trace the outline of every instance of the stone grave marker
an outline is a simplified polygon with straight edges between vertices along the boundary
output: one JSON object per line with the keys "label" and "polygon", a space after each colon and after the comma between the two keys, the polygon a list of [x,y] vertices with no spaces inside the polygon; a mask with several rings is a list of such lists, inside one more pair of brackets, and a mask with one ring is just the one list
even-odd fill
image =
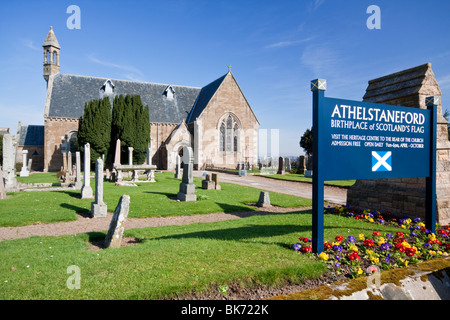
{"label": "stone grave marker", "polygon": [[83,185],[81,174],[81,158],[80,153],[78,150],[76,153],[76,165],[75,188],[77,189],[81,189]]}
{"label": "stone grave marker", "polygon": [[305,156],[299,156],[298,160],[297,171],[300,174],[304,174],[306,169],[306,167]]}
{"label": "stone grave marker", "polygon": [[2,168],[0,165],[0,199],[6,199],[6,193],[4,185],[3,176]]}
{"label": "stone grave marker", "polygon": [[115,156],[114,161],[114,165],[120,165],[121,163],[121,143],[120,139],[117,139],[116,143]]}
{"label": "stone grave marker", "polygon": [[104,248],[120,248],[123,236],[124,230],[124,224],[128,215],[129,211],[130,201],[130,196],[124,194],[119,200],[118,205],[117,205],[110,223],[109,229],[106,238],[105,236]]}
{"label": "stone grave marker", "polygon": [[194,160],[192,148],[190,147],[183,147],[183,172],[182,181],[180,184],[179,191],[177,195],[177,199],[181,201],[196,201],[197,199],[195,192],[195,186],[193,182],[193,164]]}
{"label": "stone grave marker", "polygon": [[175,178],[177,179],[181,179],[182,177],[180,165],[181,165],[181,160],[179,155],[176,156],[176,161]]}
{"label": "stone grave marker", "polygon": [[259,199],[256,205],[259,207],[269,207],[271,206],[269,192],[265,191],[261,191],[260,194]]}
{"label": "stone grave marker", "polygon": [[84,199],[92,199],[93,197],[93,191],[90,185],[90,144],[86,143],[84,147],[84,182],[81,191],[81,198]]}
{"label": "stone grave marker", "polygon": [[212,173],[212,179],[214,183],[216,191],[217,190],[221,190],[221,185],[220,187],[218,175],[217,173]]}
{"label": "stone grave marker", "polygon": [[23,150],[22,153],[22,166],[20,174],[21,177],[28,177],[29,175],[29,171],[27,165],[27,160],[28,150]]}
{"label": "stone grave marker", "polygon": [[278,162],[278,169],[277,174],[279,174],[283,175],[285,173],[284,168],[284,161],[283,157],[280,156]]}
{"label": "stone grave marker", "polygon": [[91,215],[93,218],[102,217],[107,217],[107,205],[103,201],[103,162],[100,158],[96,160],[95,175],[95,201],[91,203]]}
{"label": "stone grave marker", "polygon": [[2,166],[3,173],[5,192],[11,192],[18,191],[18,184],[16,176],[15,163],[15,149],[12,136],[9,134],[4,134],[3,137],[3,168]]}
{"label": "stone grave marker", "polygon": [[214,190],[215,188],[215,184],[210,174],[206,174],[205,178],[206,179],[202,180],[202,189],[210,190]]}

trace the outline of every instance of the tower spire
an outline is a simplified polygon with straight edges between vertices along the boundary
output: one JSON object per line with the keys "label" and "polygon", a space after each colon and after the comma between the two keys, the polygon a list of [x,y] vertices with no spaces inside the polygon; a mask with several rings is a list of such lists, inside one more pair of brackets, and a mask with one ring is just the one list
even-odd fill
{"label": "tower spire", "polygon": [[49,77],[56,74],[60,72],[59,57],[60,46],[56,37],[53,30],[52,25],[42,46],[44,51],[44,61],[43,65],[44,69],[44,78],[48,84]]}

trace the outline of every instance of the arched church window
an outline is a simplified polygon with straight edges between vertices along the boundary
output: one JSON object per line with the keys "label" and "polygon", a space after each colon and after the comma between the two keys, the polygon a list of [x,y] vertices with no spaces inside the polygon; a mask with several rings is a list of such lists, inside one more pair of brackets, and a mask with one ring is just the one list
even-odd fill
{"label": "arched church window", "polygon": [[238,147],[239,135],[238,137],[239,132],[238,129],[239,131],[237,124],[235,123],[233,130],[233,151],[236,152],[238,151]]}
{"label": "arched church window", "polygon": [[226,150],[228,151],[232,151],[232,127],[233,122],[231,116],[228,116],[227,121],[227,126],[226,139],[227,137],[226,144]]}
{"label": "arched church window", "polygon": [[238,152],[239,146],[239,126],[237,121],[235,117],[229,114],[222,120],[220,124],[219,135],[219,150],[222,152]]}
{"label": "arched church window", "polygon": [[226,131],[225,127],[225,123],[223,121],[220,127],[220,151],[224,152],[225,150],[225,131]]}

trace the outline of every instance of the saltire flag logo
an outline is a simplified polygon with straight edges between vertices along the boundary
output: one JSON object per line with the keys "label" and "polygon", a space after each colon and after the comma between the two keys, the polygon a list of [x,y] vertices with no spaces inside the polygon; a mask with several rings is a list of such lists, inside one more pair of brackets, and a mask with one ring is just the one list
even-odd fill
{"label": "saltire flag logo", "polygon": [[390,151],[382,152],[372,151],[372,172],[388,171],[392,171],[392,152]]}

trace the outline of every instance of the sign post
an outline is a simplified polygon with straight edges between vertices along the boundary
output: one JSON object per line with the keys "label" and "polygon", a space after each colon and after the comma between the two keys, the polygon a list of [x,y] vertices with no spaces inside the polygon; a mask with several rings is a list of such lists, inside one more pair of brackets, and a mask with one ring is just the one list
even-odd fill
{"label": "sign post", "polygon": [[313,252],[318,253],[323,252],[324,228],[324,181],[333,180],[399,178],[426,177],[426,224],[428,229],[434,232],[436,221],[436,108],[438,101],[438,97],[428,97],[426,101],[428,109],[412,108],[332,98],[325,97],[326,80],[322,79],[311,80],[311,89],[313,96],[313,196],[312,239]]}

